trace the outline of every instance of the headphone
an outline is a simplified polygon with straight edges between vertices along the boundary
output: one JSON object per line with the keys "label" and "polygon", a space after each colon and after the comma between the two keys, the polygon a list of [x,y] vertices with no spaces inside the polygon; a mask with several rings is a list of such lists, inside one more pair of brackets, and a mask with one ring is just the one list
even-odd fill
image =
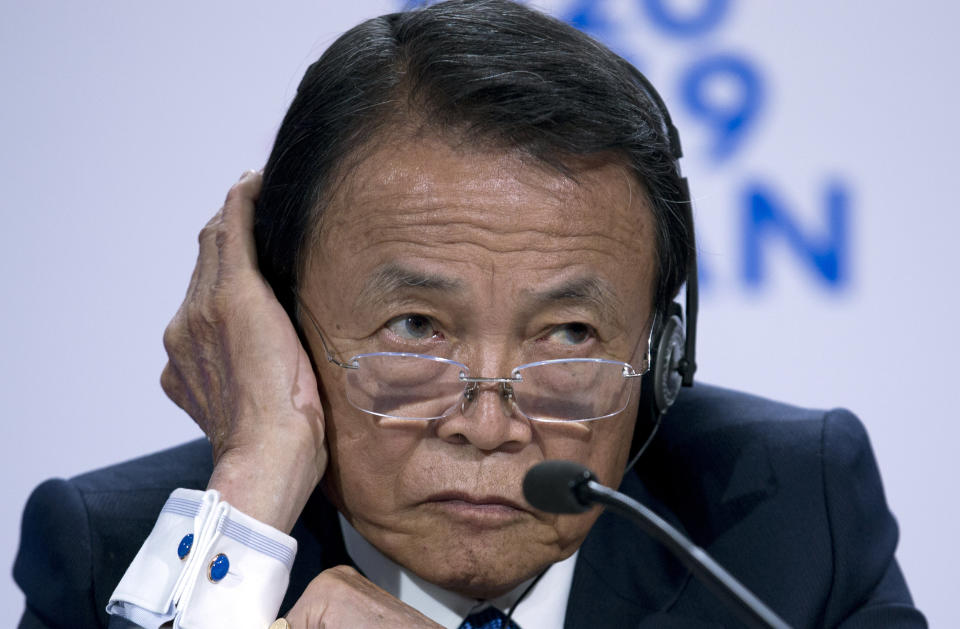
{"label": "headphone", "polygon": [[646,77],[629,63],[624,62],[656,111],[680,180],[680,188],[677,201],[681,211],[681,218],[690,237],[691,245],[687,252],[687,275],[685,283],[685,310],[676,302],[671,303],[666,312],[655,317],[651,348],[651,358],[648,375],[644,380],[644,389],[652,391],[651,407],[655,425],[647,441],[651,439],[660,420],[677,398],[682,386],[692,387],[697,366],[695,357],[696,326],[698,310],[698,284],[697,261],[692,206],[687,179],[682,176],[679,163],[682,153],[679,135],[662,98]]}

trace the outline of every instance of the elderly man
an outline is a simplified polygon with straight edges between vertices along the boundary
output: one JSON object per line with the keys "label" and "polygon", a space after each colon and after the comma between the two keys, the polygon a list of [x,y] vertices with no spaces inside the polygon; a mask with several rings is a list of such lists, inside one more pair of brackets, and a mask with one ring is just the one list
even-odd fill
{"label": "elderly man", "polygon": [[[734,617],[661,547],[609,514],[552,515],[525,502],[520,483],[529,468],[546,459],[575,460],[676,523],[794,626],[922,627],[893,555],[897,535],[863,429],[849,413],[805,411],[698,384],[675,399],[677,381],[693,379],[692,343],[683,340],[680,308],[670,304],[685,280],[695,296],[695,257],[688,194],[677,163],[680,145],[666,111],[645,79],[618,57],[570,27],[509,2],[453,2],[371,20],[346,33],[309,69],[284,121],[264,174],[246,173],[200,236],[200,254],[184,304],[167,329],[163,390],[202,427],[212,445],[198,442],[68,481],[50,481],[35,492],[24,516],[24,537],[15,573],[28,598],[21,627],[90,627],[109,626],[265,627],[282,613],[291,627],[736,627]],[[663,423],[634,469],[628,463]]]}

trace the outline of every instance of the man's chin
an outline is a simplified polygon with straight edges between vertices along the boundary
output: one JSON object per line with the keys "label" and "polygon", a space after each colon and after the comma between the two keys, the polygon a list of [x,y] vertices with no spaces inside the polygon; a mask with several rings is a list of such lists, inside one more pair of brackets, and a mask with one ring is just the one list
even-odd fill
{"label": "man's chin", "polygon": [[430,565],[408,566],[419,577],[446,590],[458,593],[469,598],[486,600],[496,598],[508,592],[529,579],[534,578],[553,563],[553,559],[545,559],[535,562],[525,561],[510,565],[503,565],[502,557],[498,559],[498,565],[490,565],[485,563],[473,564],[459,559],[443,565],[434,564]]}
{"label": "man's chin", "polygon": [[569,556],[576,548],[565,549],[553,543],[548,544],[532,539],[524,539],[506,535],[499,537],[489,530],[465,536],[434,539],[420,547],[420,552],[410,553],[408,549],[401,549],[392,559],[426,581],[443,588],[471,598],[490,599],[504,594],[523,582],[536,576],[552,564]]}

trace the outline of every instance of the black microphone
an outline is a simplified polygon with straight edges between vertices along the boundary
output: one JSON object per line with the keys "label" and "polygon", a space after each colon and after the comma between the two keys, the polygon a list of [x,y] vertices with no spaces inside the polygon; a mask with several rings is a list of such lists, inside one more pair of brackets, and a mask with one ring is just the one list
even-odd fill
{"label": "black microphone", "polygon": [[533,467],[526,475],[523,482],[524,497],[534,508],[551,513],[583,513],[595,503],[602,504],[639,525],[645,532],[665,545],[674,555],[748,626],[758,628],[791,629],[787,624],[748,589],[710,557],[706,552],[645,506],[629,497],[597,482],[593,473],[585,467],[573,462],[561,460],[547,460]]}

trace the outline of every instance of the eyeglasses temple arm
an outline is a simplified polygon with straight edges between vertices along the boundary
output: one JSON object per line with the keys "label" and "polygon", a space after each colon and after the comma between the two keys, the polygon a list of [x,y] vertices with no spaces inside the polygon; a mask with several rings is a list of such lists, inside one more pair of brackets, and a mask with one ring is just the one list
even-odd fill
{"label": "eyeglasses temple arm", "polygon": [[310,322],[319,338],[326,357],[328,361],[342,368],[356,368],[356,366],[350,363],[346,363],[337,359],[329,348],[320,327],[312,313],[300,299],[296,293],[294,296],[298,311],[302,311]]}

